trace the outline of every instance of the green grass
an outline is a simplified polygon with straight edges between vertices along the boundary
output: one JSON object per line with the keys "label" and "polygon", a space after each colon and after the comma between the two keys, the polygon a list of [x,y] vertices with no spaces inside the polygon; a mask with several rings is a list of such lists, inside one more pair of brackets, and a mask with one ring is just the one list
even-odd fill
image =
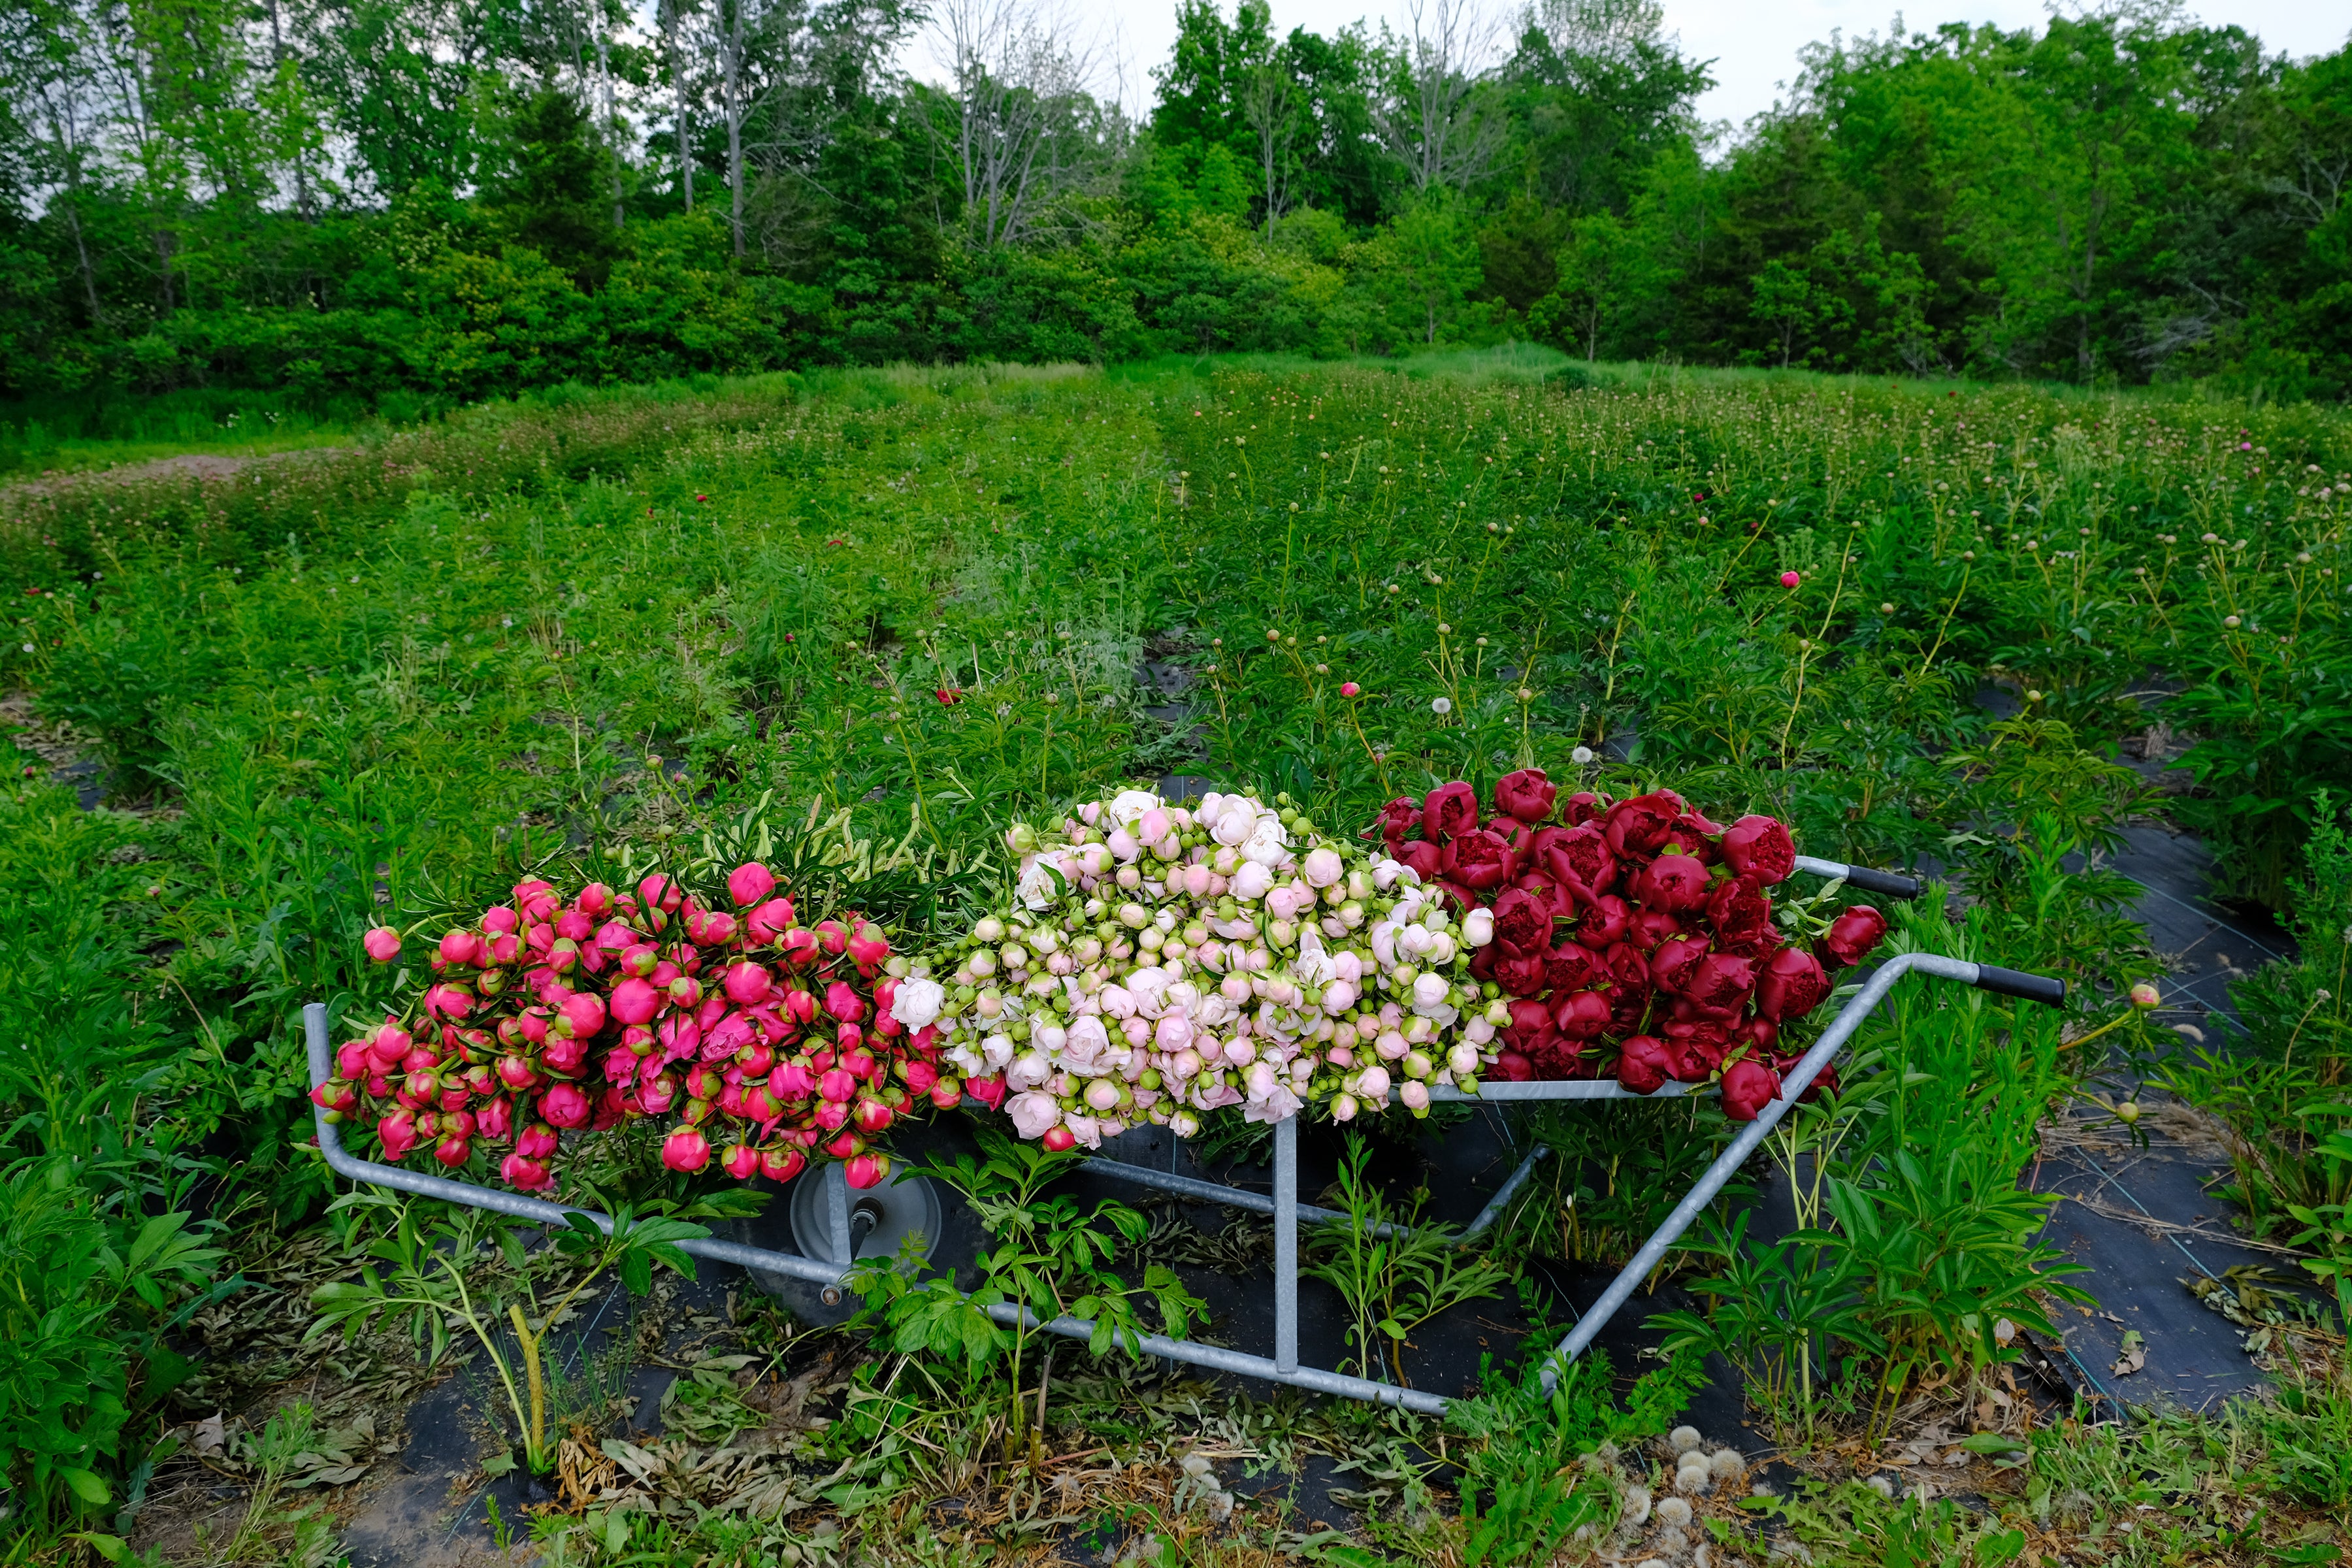
{"label": "green grass", "polygon": [[[318,998],[346,1013],[386,1000],[387,977],[357,963],[356,936],[383,911],[487,892],[566,842],[662,846],[760,798],[852,808],[856,832],[970,860],[1014,816],[1171,771],[1295,795],[1318,821],[1362,821],[1388,796],[1530,763],[1614,791],[1671,782],[1721,818],[1755,807],[1786,815],[1808,852],[1889,865],[1930,853],[1968,877],[1979,957],[2074,978],[2087,1021],[2150,966],[2115,879],[2057,869],[2148,804],[2112,748],[2160,719],[2192,733],[2208,794],[2170,807],[2219,839],[2242,892],[2280,900],[2311,817],[2313,786],[2352,771],[2352,647],[2346,624],[2352,418],[2330,410],[1663,367],[1584,366],[1523,346],[1365,364],[1181,360],[1123,367],[908,367],[544,395],[362,437],[358,449],[207,487],[175,479],[0,492],[0,544],[17,604],[0,672],[59,738],[103,763],[120,815],[88,854],[121,917],[89,963],[135,1006],[140,1050],[170,1066],[136,1101],[143,1135],[217,1172],[223,1208],[302,1223],[324,1185],[303,1156],[297,1009]],[[2293,1459],[2242,1482],[2292,1514],[2330,1486],[2323,1461]],[[1135,677],[1147,658],[1189,672],[1191,716],[1171,724]],[[1521,1239],[1579,1258],[1618,1243],[1537,1224]],[[2024,708],[2000,723],[1976,700],[1990,686]],[[66,796],[27,787],[20,809],[57,816]],[[2163,704],[2152,671],[2190,689]]]}

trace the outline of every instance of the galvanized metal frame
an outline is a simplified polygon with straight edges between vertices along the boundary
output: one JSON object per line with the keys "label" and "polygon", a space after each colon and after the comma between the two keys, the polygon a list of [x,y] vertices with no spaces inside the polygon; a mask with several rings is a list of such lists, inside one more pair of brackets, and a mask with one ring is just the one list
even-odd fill
{"label": "galvanized metal frame", "polygon": [[[1297,1202],[1297,1122],[1294,1116],[1275,1123],[1271,1196],[1102,1157],[1086,1162],[1089,1172],[1273,1216],[1275,1232],[1276,1345],[1272,1359],[1158,1335],[1126,1336],[1131,1352],[1343,1397],[1440,1415],[1449,1403],[1443,1395],[1298,1364],[1298,1222],[1344,1220],[1347,1215]],[[1742,1129],[1553,1352],[1540,1375],[1547,1392],[1556,1385],[1559,1368],[1580,1354],[1902,977],[1914,972],[1991,990],[2053,1002],[2063,999],[2063,983],[1932,954],[1902,952],[1878,967],[1802,1058],[1783,1075],[1784,1092]],[[319,1145],[331,1169],[352,1180],[557,1226],[580,1213],[608,1233],[613,1221],[603,1214],[358,1158],[342,1148],[338,1129],[320,1111],[315,1115]],[[848,1268],[813,1258],[707,1237],[678,1244],[688,1255],[815,1283],[828,1302],[839,1301]],[[1637,1096],[1612,1079],[1567,1082],[1486,1082],[1474,1095],[1449,1089],[1432,1090],[1435,1101],[1494,1103],[1668,1097],[1694,1092],[1689,1086],[1670,1082],[1653,1096]],[[303,1008],[310,1080],[314,1087],[332,1076],[333,1058],[327,1009],[315,1002]],[[1797,868],[1908,896],[1918,885],[1907,878],[1801,857]],[[848,1193],[840,1163],[826,1167],[828,1221],[835,1257],[852,1257]],[[1488,1229],[1523,1189],[1546,1150],[1528,1154],[1464,1232],[1465,1239]],[[1043,1322],[1024,1309],[1001,1302],[987,1309],[993,1319],[1083,1341],[1094,1336],[1095,1321],[1065,1316]]]}

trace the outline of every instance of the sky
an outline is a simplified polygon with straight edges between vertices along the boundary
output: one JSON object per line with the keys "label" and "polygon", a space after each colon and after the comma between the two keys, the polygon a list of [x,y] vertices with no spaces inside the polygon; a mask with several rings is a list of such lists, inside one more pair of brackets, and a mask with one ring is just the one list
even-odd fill
{"label": "sky", "polygon": [[[1664,0],[1666,25],[1689,57],[1711,60],[1717,85],[1697,101],[1702,119],[1740,124],[1786,95],[1781,84],[1794,79],[1799,48],[1841,29],[1850,37],[1887,31],[1897,11],[1888,0]],[[2210,0],[2188,9],[2210,22],[2235,22],[2262,38],[2267,49],[2305,57],[2334,51],[2352,30],[2352,12],[2339,0]],[[1165,61],[1174,36],[1175,0],[1094,0],[1071,11],[1082,27],[1098,19],[1126,63],[1122,97],[1131,110],[1148,108],[1151,94],[1149,69]],[[1272,0],[1277,35],[1301,26],[1327,35],[1360,18],[1402,23],[1403,5],[1375,0]],[[1903,15],[1912,30],[1961,18],[2014,28],[2042,24],[2047,13],[2039,0],[1934,0]],[[1502,0],[1515,9],[1523,0]],[[1112,89],[1107,77],[1097,90]]]}

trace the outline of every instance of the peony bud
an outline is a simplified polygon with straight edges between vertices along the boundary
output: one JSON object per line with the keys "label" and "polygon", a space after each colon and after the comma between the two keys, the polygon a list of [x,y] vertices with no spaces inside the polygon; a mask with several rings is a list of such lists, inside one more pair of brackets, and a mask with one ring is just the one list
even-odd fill
{"label": "peony bud", "polygon": [[388,963],[397,957],[402,948],[402,939],[397,931],[388,927],[376,927],[367,931],[362,939],[362,946],[369,958],[377,963]]}

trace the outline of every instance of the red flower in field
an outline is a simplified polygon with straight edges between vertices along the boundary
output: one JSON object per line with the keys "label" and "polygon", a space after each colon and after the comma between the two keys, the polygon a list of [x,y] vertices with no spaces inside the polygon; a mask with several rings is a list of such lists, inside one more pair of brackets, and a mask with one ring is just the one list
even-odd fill
{"label": "red flower in field", "polygon": [[1697,1005],[1719,1011],[1735,1011],[1746,1003],[1753,988],[1759,964],[1750,958],[1730,953],[1717,952],[1707,954],[1687,973],[1683,988],[1684,994]]}
{"label": "red flower in field", "polygon": [[840,538],[833,538],[826,541],[827,547],[838,547],[845,544],[845,541]]}
{"label": "red flower in field", "polygon": [[959,689],[942,687],[935,689],[935,697],[941,705],[955,705],[962,700],[963,692]]}
{"label": "red flower in field", "polygon": [[1603,816],[1612,807],[1608,797],[1588,791],[1576,794],[1570,797],[1561,815],[1570,827],[1584,825]]}
{"label": "red flower in field", "polygon": [[1883,940],[1888,929],[1887,921],[1876,909],[1867,906],[1859,906],[1843,912],[1833,921],[1821,945],[1824,955],[1842,967],[1858,963]]}
{"label": "red flower in field", "polygon": [[698,503],[708,502],[708,498],[707,494],[698,493],[694,499]]}

